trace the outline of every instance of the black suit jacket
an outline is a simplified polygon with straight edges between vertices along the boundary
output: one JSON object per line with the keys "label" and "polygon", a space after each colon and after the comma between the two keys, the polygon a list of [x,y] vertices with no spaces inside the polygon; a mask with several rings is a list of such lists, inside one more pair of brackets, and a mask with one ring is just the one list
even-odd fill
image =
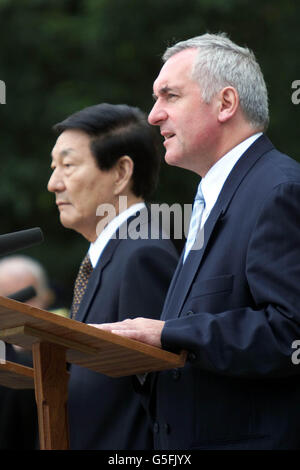
{"label": "black suit jacket", "polygon": [[300,366],[292,363],[292,342],[300,337],[300,165],[277,151],[265,136],[261,136],[245,153],[232,170],[204,227],[204,247],[200,250],[191,252],[183,266],[180,261],[168,293],[162,317],[166,322],[162,335],[163,347],[170,350],[186,349],[189,353],[186,366],[182,369],[158,373],[156,387],[157,408],[155,425],[156,447],[164,449],[275,449],[300,448]]}
{"label": "black suit jacket", "polygon": [[[165,296],[178,260],[177,252],[170,240],[132,239],[111,239],[102,254],[89,280],[87,289],[75,319],[87,323],[97,323],[114,322],[139,316],[155,318],[160,318]],[[146,449],[153,448],[153,440],[147,414],[142,405],[139,396],[134,392],[132,377],[110,378],[81,367],[72,365],[70,369],[69,400],[70,442],[72,449]],[[147,215],[146,227],[148,227],[150,236],[151,222]],[[134,216],[128,220],[128,227],[137,220]]]}
{"label": "black suit jacket", "polygon": [[[35,396],[34,390],[24,390],[12,389],[0,386],[0,450],[33,450],[37,448],[38,428],[38,423]],[[16,351],[11,344],[6,344],[6,361],[19,363],[26,366],[32,367],[31,354],[27,351]]]}

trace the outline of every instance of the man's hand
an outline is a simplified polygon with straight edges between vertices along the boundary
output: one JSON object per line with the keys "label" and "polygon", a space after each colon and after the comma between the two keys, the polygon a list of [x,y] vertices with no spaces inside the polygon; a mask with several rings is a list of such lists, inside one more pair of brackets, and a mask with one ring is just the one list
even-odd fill
{"label": "man's hand", "polygon": [[128,319],[121,322],[110,323],[100,324],[91,324],[89,325],[100,329],[109,331],[116,334],[149,344],[149,345],[161,348],[161,333],[164,326],[164,321],[156,320],[145,318],[140,318]]}

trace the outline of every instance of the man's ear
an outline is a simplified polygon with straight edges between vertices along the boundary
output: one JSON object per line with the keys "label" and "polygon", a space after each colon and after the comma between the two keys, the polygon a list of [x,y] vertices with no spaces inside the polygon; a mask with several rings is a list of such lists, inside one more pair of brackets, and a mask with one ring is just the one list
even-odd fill
{"label": "man's ear", "polygon": [[133,161],[129,156],[125,155],[125,156],[120,157],[114,167],[115,172],[114,193],[116,195],[120,195],[125,189],[130,187],[130,182],[134,169],[134,165]]}
{"label": "man's ear", "polygon": [[219,107],[218,120],[220,123],[224,123],[234,116],[238,108],[239,104],[239,96],[236,89],[233,87],[229,86],[222,89],[219,95]]}

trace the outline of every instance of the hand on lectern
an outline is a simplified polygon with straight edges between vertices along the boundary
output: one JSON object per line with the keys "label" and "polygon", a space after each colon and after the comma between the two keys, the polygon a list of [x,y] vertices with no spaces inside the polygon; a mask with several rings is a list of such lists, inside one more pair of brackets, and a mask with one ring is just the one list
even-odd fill
{"label": "hand on lectern", "polygon": [[156,347],[162,348],[161,340],[161,336],[162,330],[164,326],[164,321],[138,317],[134,319],[127,319],[121,322],[110,323],[100,324],[89,324],[99,329],[100,329],[112,332],[112,333],[127,337]]}

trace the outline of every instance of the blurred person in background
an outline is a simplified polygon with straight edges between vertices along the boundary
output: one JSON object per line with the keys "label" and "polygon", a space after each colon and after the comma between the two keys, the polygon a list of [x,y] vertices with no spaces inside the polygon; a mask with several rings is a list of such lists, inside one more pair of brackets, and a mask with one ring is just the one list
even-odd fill
{"label": "blurred person in background", "polygon": [[[38,437],[38,428],[37,413],[34,390],[17,390],[4,387],[0,387],[0,449],[23,450],[31,450],[36,448]],[[31,286],[35,289],[37,295],[25,302],[35,307],[47,310],[51,306],[54,296],[52,291],[49,286],[47,275],[42,265],[36,260],[27,256],[22,255],[10,256],[0,259],[0,296],[9,296],[24,288]],[[32,367],[32,359],[31,352],[17,346],[6,344],[6,360],[28,366]]]}

